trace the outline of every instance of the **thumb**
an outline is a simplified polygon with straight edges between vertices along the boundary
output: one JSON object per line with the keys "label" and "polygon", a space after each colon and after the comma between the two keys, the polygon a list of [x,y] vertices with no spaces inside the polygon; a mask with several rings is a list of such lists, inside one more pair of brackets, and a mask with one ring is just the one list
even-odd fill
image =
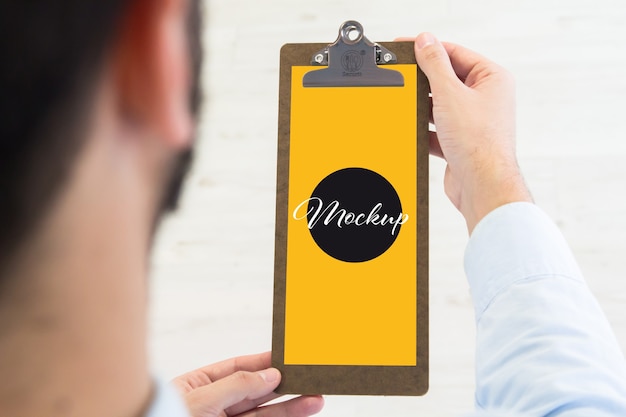
{"label": "thumb", "polygon": [[[279,385],[281,378],[280,372],[276,369],[271,368],[258,372],[240,371],[218,380],[208,385],[203,386],[186,395],[187,404],[193,416],[206,416],[215,417],[226,415],[224,411],[243,402],[248,403],[268,395]],[[249,407],[242,411],[252,409]],[[232,414],[240,414],[240,411]]]}
{"label": "thumb", "polygon": [[431,85],[431,90],[434,92],[448,83],[458,83],[460,82],[453,68],[447,52],[441,42],[434,37],[431,33],[421,33],[415,40],[415,53],[417,62],[419,66],[426,75]]}

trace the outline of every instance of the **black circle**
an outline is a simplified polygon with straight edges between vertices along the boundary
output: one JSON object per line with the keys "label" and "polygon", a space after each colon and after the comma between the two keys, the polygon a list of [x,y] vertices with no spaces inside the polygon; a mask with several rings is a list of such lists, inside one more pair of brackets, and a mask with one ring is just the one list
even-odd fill
{"label": "black circle", "polygon": [[400,231],[401,224],[408,219],[403,215],[400,199],[394,187],[380,174],[364,168],[346,168],[330,174],[320,182],[313,192],[307,208],[307,218],[310,232],[314,240],[323,251],[335,259],[347,262],[364,262],[374,259],[386,252],[394,243]]}

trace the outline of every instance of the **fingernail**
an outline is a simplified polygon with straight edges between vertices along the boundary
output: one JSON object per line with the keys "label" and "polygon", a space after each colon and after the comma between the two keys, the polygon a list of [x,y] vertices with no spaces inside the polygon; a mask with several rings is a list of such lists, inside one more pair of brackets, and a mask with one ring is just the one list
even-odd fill
{"label": "fingernail", "polygon": [[277,369],[273,368],[271,368],[259,373],[262,379],[266,382],[270,383],[274,382],[279,379],[280,375],[280,373]]}
{"label": "fingernail", "polygon": [[435,43],[435,38],[432,34],[427,32],[422,34],[416,39],[416,43],[419,49],[422,49],[426,47]]}

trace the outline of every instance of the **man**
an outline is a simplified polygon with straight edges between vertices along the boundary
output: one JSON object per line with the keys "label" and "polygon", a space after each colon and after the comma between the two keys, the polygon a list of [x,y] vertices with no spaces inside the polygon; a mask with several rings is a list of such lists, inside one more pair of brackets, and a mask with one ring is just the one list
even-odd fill
{"label": "man", "polygon": [[[146,359],[146,292],[150,243],[161,212],[173,206],[192,143],[193,122],[198,100],[198,3],[184,0],[34,0],[0,3],[0,92],[0,370],[0,416],[178,417],[257,416],[309,416],[322,409],[321,397],[301,397],[264,407],[281,378],[277,370],[269,368],[269,354],[237,358],[194,371],[173,381],[178,393],[166,385],[152,382]],[[594,303],[557,231],[533,205],[515,162],[513,85],[507,72],[477,55],[458,46],[443,45],[426,33],[416,40],[416,57],[431,81],[437,134],[432,137],[432,151],[448,160],[445,190],[467,220],[472,235],[466,265],[478,313],[478,402],[481,409],[544,415],[626,415],[623,358],[602,315]],[[518,274],[520,264],[533,269],[530,277]],[[540,249],[545,240],[557,248],[544,254]]]}
{"label": "man", "polygon": [[[199,46],[198,2],[183,0],[37,0],[0,2],[0,130],[0,371],[0,415],[9,417],[38,416],[124,417],[149,415],[173,417],[182,403],[164,386],[153,388],[146,357],[146,320],[148,256],[154,230],[161,213],[174,204],[191,145],[194,118],[198,105]],[[193,416],[234,415],[253,409],[271,399],[281,377],[276,369],[269,369],[269,354],[233,360],[191,373],[178,380]],[[303,397],[262,409],[257,415],[311,415],[322,407],[321,397]]]}

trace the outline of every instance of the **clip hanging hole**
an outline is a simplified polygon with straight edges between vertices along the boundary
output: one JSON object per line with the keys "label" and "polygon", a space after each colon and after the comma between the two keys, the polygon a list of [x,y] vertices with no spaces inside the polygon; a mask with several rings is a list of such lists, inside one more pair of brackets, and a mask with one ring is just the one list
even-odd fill
{"label": "clip hanging hole", "polygon": [[344,42],[350,44],[354,44],[358,42],[362,39],[363,35],[363,29],[361,25],[357,22],[348,22],[342,27],[341,34]]}
{"label": "clip hanging hole", "polygon": [[360,34],[359,30],[355,27],[350,27],[348,30],[347,36],[349,40],[354,41],[355,41],[359,38]]}

